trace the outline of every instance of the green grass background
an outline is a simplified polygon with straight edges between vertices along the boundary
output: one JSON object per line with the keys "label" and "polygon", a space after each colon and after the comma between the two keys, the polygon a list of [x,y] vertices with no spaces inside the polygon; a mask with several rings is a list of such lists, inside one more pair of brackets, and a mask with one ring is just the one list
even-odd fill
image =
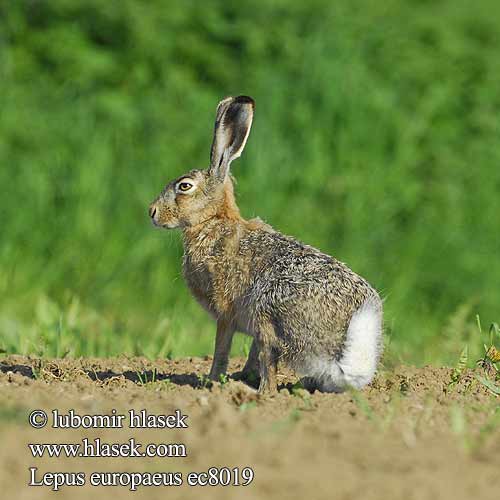
{"label": "green grass background", "polygon": [[[243,157],[233,164],[239,203],[245,217],[260,216],[275,227],[338,257],[372,282],[386,298],[387,360],[421,363],[453,361],[467,341],[478,351],[481,341],[474,321],[477,313],[485,326],[500,317],[500,3],[494,0],[402,0],[220,1],[8,0],[0,4],[0,345],[2,352],[59,356],[142,354],[152,357],[207,354],[212,350],[215,326],[189,295],[180,272],[182,249],[179,233],[154,230],[147,216],[147,206],[171,178],[207,163],[216,103],[225,95],[250,94],[257,102],[253,131]],[[232,352],[243,353],[248,344],[239,338]]]}

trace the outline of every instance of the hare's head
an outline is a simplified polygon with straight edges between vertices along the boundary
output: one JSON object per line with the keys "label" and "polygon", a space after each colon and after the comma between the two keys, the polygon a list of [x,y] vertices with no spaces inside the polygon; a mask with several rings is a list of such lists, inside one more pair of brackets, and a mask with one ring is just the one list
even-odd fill
{"label": "hare's head", "polygon": [[204,222],[218,215],[229,217],[239,217],[239,213],[234,201],[232,184],[229,171],[231,162],[240,156],[246,143],[252,123],[254,107],[254,102],[252,98],[245,96],[224,98],[217,106],[214,136],[210,157],[210,166],[205,170],[192,170],[169,183],[158,197],[149,207],[149,214],[154,224],[161,227],[171,228],[194,226]]}

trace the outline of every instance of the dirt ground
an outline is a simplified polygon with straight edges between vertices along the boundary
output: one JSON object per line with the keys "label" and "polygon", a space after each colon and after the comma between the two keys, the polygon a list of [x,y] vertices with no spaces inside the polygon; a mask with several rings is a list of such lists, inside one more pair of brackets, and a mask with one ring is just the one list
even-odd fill
{"label": "dirt ground", "polygon": [[[0,358],[0,498],[68,498],[174,498],[369,499],[487,499],[500,498],[500,400],[476,380],[477,371],[466,371],[457,384],[450,386],[451,368],[419,368],[404,366],[381,372],[371,386],[362,391],[339,394],[310,393],[293,385],[296,381],[292,374],[282,371],[279,379],[281,391],[274,397],[259,397],[251,387],[230,378],[210,385],[203,376],[209,370],[210,358],[150,361],[140,358],[42,360],[17,356]],[[34,458],[27,443],[81,443],[83,438],[99,438],[106,443],[127,443],[130,437],[141,443],[183,443],[187,456],[150,457],[54,458]],[[185,415],[188,428],[160,429],[129,428],[127,418],[123,428],[77,429],[51,428],[53,408],[65,415],[72,408],[76,414],[128,414],[129,410],[147,410],[148,414],[171,415],[177,409]],[[155,472],[182,473],[183,484],[179,486],[140,486],[132,493],[129,485],[112,487],[92,486],[89,482],[92,472],[135,472],[145,482]],[[255,474],[248,486],[188,486],[188,473],[206,471],[211,467],[219,467],[213,477],[235,479],[234,467],[251,467]],[[36,467],[35,483],[48,472],[82,472],[87,483],[83,486],[61,486],[57,494],[48,486],[28,486],[31,467]],[[28,424],[28,416],[33,409],[44,409],[50,420],[45,428],[35,429]],[[230,374],[242,368],[242,359],[231,361]],[[230,476],[218,475],[224,466],[231,469]]]}

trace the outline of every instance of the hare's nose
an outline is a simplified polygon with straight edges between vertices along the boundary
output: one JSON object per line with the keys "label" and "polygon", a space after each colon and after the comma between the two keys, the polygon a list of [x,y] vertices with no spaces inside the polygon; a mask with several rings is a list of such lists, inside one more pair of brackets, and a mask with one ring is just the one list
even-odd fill
{"label": "hare's nose", "polygon": [[149,216],[152,218],[154,218],[157,211],[155,205],[151,205],[149,208]]}

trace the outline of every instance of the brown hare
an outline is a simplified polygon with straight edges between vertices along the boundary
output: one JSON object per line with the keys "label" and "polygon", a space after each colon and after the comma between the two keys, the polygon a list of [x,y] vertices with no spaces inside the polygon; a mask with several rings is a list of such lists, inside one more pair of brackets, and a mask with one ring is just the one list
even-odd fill
{"label": "brown hare", "polygon": [[258,373],[260,377],[259,392],[276,392],[276,373],[278,360],[283,361],[305,377],[304,381],[322,391],[337,392],[349,387],[360,388],[372,380],[382,348],[382,303],[376,291],[343,263],[274,229],[259,219],[245,220],[241,216],[235,200],[230,172],[230,163],[241,155],[250,132],[254,111],[254,100],[246,96],[224,98],[217,107],[213,142],[210,157],[210,166],[205,170],[192,170],[169,183],[149,208],[149,214],[155,226],[182,229],[184,248],[183,272],[188,285],[196,299],[217,321],[215,349],[210,378],[216,380],[226,371],[234,331],[240,331],[253,337],[252,347],[242,376]]}

